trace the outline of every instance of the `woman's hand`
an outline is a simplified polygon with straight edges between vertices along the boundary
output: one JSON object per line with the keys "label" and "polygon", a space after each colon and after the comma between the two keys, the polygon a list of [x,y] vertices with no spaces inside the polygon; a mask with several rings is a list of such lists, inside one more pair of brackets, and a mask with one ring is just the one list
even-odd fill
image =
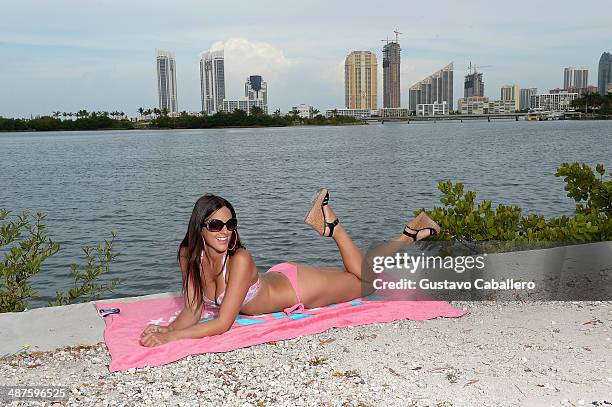
{"label": "woman's hand", "polygon": [[162,326],[153,324],[149,324],[141,334],[141,339],[145,335],[149,333],[165,333],[170,331],[170,328],[166,326]]}
{"label": "woman's hand", "polygon": [[[172,332],[168,329],[164,332],[153,332],[145,333],[141,336],[140,341],[141,345],[148,347],[152,347],[165,344],[176,340],[173,330]],[[166,327],[160,327],[163,328],[168,328]]]}

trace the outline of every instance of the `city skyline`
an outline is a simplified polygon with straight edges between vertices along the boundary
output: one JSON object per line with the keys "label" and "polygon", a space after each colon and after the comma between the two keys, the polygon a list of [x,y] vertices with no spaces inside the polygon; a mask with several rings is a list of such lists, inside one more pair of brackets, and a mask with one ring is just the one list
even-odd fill
{"label": "city skyline", "polygon": [[[426,5],[406,5],[401,2],[389,3],[398,11],[391,16],[383,10],[317,2],[290,6],[282,3],[264,2],[255,9],[246,10],[231,2],[222,9],[207,3],[187,2],[178,10],[167,5],[152,7],[137,1],[122,5],[120,14],[109,5],[67,3],[60,0],[52,5],[25,1],[5,6],[0,47],[7,62],[0,67],[0,89],[14,96],[0,101],[0,116],[18,117],[62,111],[119,109],[134,114],[138,106],[157,106],[156,72],[151,63],[151,52],[156,48],[171,50],[177,59],[177,79],[180,110],[200,111],[201,98],[198,79],[198,61],[201,51],[216,48],[225,48],[227,98],[239,98],[243,92],[244,78],[253,73],[261,74],[275,87],[270,109],[286,111],[303,102],[322,110],[341,106],[344,99],[344,58],[351,49],[369,50],[382,60],[382,40],[396,28],[402,31],[401,106],[407,107],[409,86],[452,60],[459,79],[465,75],[469,61],[493,67],[483,70],[487,96],[496,99],[503,84],[516,83],[522,88],[552,89],[563,86],[563,67],[584,65],[590,70],[591,85],[595,85],[601,53],[612,51],[607,41],[612,35],[612,29],[603,14],[591,12],[608,3],[595,1],[583,10],[570,9],[557,2],[554,7],[524,2],[501,16],[492,4],[480,4],[477,19],[466,8],[451,2],[442,2],[443,12],[435,29],[414,16],[426,11]],[[456,79],[454,92],[457,97],[463,94],[463,80]],[[379,63],[378,83],[382,85],[382,68]],[[325,8],[326,13],[315,13],[319,6]],[[565,26],[562,34],[557,30],[560,22]],[[382,94],[379,90],[378,106],[382,106]],[[529,16],[520,10],[529,5]],[[521,30],[513,24],[520,19]]]}

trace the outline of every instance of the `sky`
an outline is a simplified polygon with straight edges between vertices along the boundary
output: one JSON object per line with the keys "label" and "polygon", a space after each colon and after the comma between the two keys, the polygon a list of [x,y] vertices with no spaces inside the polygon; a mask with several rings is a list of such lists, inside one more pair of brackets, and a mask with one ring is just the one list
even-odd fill
{"label": "sky", "polygon": [[54,111],[76,112],[81,109],[111,111],[118,110],[134,116],[139,107],[152,108],[158,105],[155,59],[155,48],[174,52],[176,59],[179,110],[201,111],[199,68],[200,54],[212,48],[225,48],[226,98],[242,98],[247,75],[259,74],[267,81],[269,110],[287,111],[299,103],[312,105],[321,110],[344,107],[344,59],[353,50],[368,50],[377,54],[379,69],[379,108],[382,104],[382,39],[393,38],[395,28],[401,32],[401,106],[408,106],[408,87],[451,62],[455,63],[454,90],[455,100],[463,95],[463,78],[470,62],[483,67],[485,95],[498,100],[502,84],[517,84],[521,87],[537,87],[541,93],[563,85],[563,68],[567,66],[589,67],[589,84],[597,84],[597,64],[603,51],[612,52],[611,5],[609,1],[518,1],[504,3],[485,1],[329,1],[189,1],[165,2],[133,0],[77,1],[65,0],[43,1],[21,0],[3,3],[0,21],[0,116],[11,117],[50,114]]}

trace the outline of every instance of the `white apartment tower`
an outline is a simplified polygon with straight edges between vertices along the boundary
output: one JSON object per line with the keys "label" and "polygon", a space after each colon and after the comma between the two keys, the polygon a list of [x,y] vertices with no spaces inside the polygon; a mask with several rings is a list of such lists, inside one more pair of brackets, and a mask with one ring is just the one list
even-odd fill
{"label": "white apartment tower", "polygon": [[263,104],[267,106],[267,82],[263,81],[262,76],[258,75],[252,75],[247,78],[245,85],[245,97],[249,100],[263,100]]}
{"label": "white apartment tower", "polygon": [[210,51],[201,54],[200,65],[201,95],[202,107],[202,111],[210,115],[214,114],[222,110],[225,97],[224,55],[224,50]]}
{"label": "white apartment tower", "polygon": [[157,76],[159,109],[170,113],[174,113],[178,112],[177,99],[176,70],[174,54],[160,49],[156,49],[156,58]]}

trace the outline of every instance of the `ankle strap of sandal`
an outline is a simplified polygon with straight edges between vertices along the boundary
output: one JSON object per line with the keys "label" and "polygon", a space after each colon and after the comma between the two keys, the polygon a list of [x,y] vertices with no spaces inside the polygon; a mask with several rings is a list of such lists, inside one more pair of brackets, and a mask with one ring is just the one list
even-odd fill
{"label": "ankle strap of sandal", "polygon": [[404,228],[403,234],[407,236],[412,238],[416,243],[417,239],[417,236],[420,231],[425,230],[429,230],[430,234],[430,236],[436,235],[437,234],[436,230],[430,227],[425,227],[427,228],[417,229],[412,229],[416,231],[415,233],[410,233],[406,231],[406,228]]}
{"label": "ankle strap of sandal", "polygon": [[330,233],[328,236],[328,237],[332,237],[333,236],[334,228],[339,224],[339,220],[337,217],[336,220],[330,223],[329,222],[325,222],[325,225],[330,228]]}

